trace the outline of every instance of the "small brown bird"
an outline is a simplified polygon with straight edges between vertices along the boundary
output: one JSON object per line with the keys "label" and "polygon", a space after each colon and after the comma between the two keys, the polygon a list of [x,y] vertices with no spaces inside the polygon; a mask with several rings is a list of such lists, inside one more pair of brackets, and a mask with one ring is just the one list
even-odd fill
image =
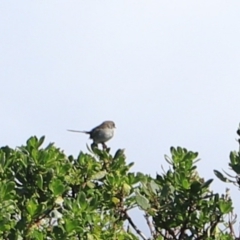
{"label": "small brown bird", "polygon": [[98,126],[94,128],[90,131],[69,130],[67,131],[85,133],[90,135],[90,139],[94,140],[93,141],[93,144],[102,144],[103,148],[107,148],[106,144],[104,143],[111,139],[114,135],[114,128],[116,128],[115,123],[112,121],[104,121],[103,123]]}

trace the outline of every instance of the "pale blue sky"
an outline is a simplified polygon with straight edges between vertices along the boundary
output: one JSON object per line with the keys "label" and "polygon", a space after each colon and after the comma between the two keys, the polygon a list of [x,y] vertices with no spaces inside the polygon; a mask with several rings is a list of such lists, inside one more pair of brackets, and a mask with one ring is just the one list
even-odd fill
{"label": "pale blue sky", "polygon": [[[114,120],[117,126],[115,137],[108,143],[113,152],[119,148],[125,148],[129,163],[135,161],[134,171],[140,171],[154,175],[160,171],[161,164],[167,166],[162,155],[169,154],[169,146],[181,146],[200,153],[199,174],[207,179],[214,177],[213,169],[227,169],[229,152],[238,148],[235,134],[240,118],[239,104],[240,98],[240,1],[225,1],[221,0],[205,1],[180,0],[170,1],[60,1],[32,1],[0,1],[0,46],[1,116],[0,120],[2,137],[0,141],[0,146],[7,145],[14,147],[23,144],[27,138],[33,135],[41,136],[46,134],[47,142],[54,142],[68,154],[77,155],[80,150],[86,151],[86,143],[90,143],[87,136],[67,132],[66,128],[88,130],[105,120]],[[222,193],[228,185],[215,180],[212,189]],[[238,203],[240,194],[236,188],[231,188],[234,201]]]}

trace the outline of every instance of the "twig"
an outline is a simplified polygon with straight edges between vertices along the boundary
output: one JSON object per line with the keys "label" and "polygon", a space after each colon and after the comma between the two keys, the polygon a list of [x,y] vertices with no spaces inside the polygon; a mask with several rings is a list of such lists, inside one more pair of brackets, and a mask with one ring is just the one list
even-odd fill
{"label": "twig", "polygon": [[180,232],[179,239],[183,239],[186,231],[187,230],[187,226],[189,221],[190,215],[191,215],[193,211],[193,207],[191,203],[191,196],[189,196],[189,201],[188,199],[189,207],[187,211],[187,216],[186,216],[181,228],[180,229],[179,234]]}
{"label": "twig", "polygon": [[231,220],[228,221],[230,232],[230,234],[235,237],[236,236],[234,231],[232,223],[229,221]]}
{"label": "twig", "polygon": [[150,221],[149,216],[146,212],[146,214],[144,216],[146,220],[148,226],[150,230],[151,235],[154,237],[155,233],[153,229],[153,226]]}
{"label": "twig", "polygon": [[147,238],[137,227],[134,223],[131,218],[126,211],[124,211],[124,215],[125,217],[133,228],[143,240],[147,240]]}
{"label": "twig", "polygon": [[213,223],[209,226],[210,232],[210,236],[212,236],[216,228],[218,223],[220,223],[221,217],[221,215],[220,215],[216,216],[216,218],[215,223],[214,221],[210,222]]}
{"label": "twig", "polygon": [[50,209],[46,210],[44,214],[39,216],[39,217],[35,219],[31,222],[29,223],[28,228],[29,229],[34,225],[36,224],[38,227],[38,225],[41,221],[42,219],[46,218],[53,209],[54,209],[55,205],[53,205]]}
{"label": "twig", "polygon": [[233,227],[234,219],[235,221],[236,217],[236,215],[235,215],[235,219],[234,218],[233,219],[233,215],[232,211],[229,215],[228,213],[228,224],[230,231],[231,235],[236,238],[236,237]]}

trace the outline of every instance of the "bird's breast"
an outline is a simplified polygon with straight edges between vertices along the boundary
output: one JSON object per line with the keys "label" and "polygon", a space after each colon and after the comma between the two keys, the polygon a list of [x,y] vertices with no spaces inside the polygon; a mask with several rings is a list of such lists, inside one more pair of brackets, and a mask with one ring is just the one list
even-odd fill
{"label": "bird's breast", "polygon": [[95,133],[93,139],[95,143],[100,143],[105,142],[109,140],[113,137],[114,133],[114,130],[112,129],[99,129],[101,130],[97,131],[96,135]]}

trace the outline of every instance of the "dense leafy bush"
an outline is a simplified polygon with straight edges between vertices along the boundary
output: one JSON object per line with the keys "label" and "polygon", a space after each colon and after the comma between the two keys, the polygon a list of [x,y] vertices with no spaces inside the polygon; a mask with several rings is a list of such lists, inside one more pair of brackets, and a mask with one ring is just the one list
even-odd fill
{"label": "dense leafy bush", "polygon": [[[155,178],[142,173],[135,173],[130,171],[133,163],[127,164],[124,150],[118,150],[114,155],[110,154],[110,149],[102,150],[97,149],[89,150],[89,153],[80,153],[76,159],[72,156],[67,157],[61,150],[50,144],[46,147],[41,147],[45,138],[31,137],[24,146],[14,149],[7,147],[0,148],[0,239],[62,239],[105,239],[127,240],[144,239],[155,239],[159,240],[168,239],[236,239],[233,233],[233,224],[227,217],[232,215],[233,205],[228,193],[221,195],[210,190],[212,179],[205,180],[199,176],[196,165],[198,154],[179,147],[171,149],[171,157],[164,156],[170,166],[169,170],[158,174]],[[143,214],[152,236],[147,237],[133,221],[128,211],[137,207]],[[239,175],[240,171],[240,154],[235,152],[230,155],[232,169]],[[220,172],[215,171],[216,175],[222,180],[228,181]],[[240,183],[237,176],[234,181],[230,180],[236,184]]]}

